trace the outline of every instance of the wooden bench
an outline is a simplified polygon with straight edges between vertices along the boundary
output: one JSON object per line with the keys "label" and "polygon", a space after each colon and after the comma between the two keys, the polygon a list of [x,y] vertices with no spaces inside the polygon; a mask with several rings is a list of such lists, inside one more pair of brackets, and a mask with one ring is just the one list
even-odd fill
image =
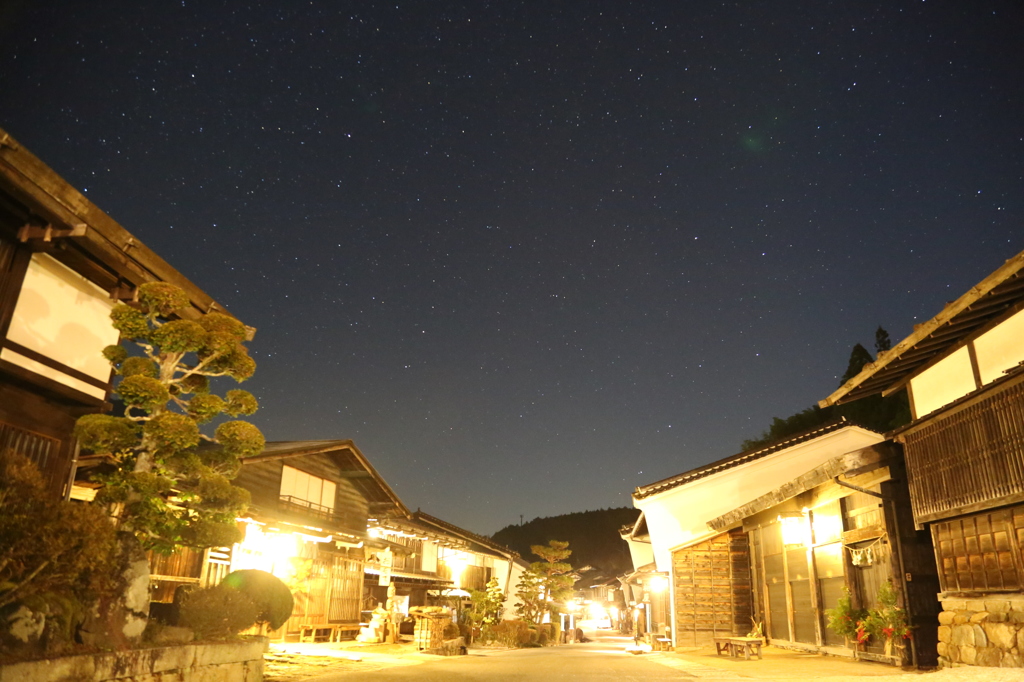
{"label": "wooden bench", "polygon": [[362,626],[358,623],[336,624],[319,623],[315,624],[306,624],[299,627],[299,643],[338,642],[342,641],[342,637],[343,633],[354,632],[358,633]]}
{"label": "wooden bench", "polygon": [[715,637],[714,640],[716,646],[717,654],[720,655],[727,650],[732,657],[739,658],[741,652],[745,660],[750,660],[752,653],[756,655],[758,659],[762,659],[761,647],[763,642],[762,638],[752,637]]}

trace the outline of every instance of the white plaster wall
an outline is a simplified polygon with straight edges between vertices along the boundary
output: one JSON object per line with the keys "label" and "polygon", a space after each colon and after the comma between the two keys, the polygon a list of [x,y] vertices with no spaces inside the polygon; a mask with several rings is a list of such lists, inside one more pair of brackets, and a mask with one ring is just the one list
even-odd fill
{"label": "white plaster wall", "polygon": [[984,385],[1004,376],[1005,370],[1016,366],[1024,360],[1024,311],[1020,311],[974,341],[981,379]]}
{"label": "white plaster wall", "polygon": [[913,396],[914,417],[918,418],[936,410],[973,391],[977,388],[975,381],[968,348],[963,347],[953,353],[914,377],[910,383]]}
{"label": "white plaster wall", "polygon": [[657,569],[664,572],[671,572],[671,550],[697,543],[718,533],[707,528],[707,522],[769,492],[837,456],[882,442],[883,436],[855,426],[850,426],[747,463],[633,502],[645,515]]}
{"label": "white plaster wall", "polygon": [[517,619],[516,608],[522,603],[516,596],[516,587],[526,569],[520,563],[513,561],[512,566],[511,575],[508,582],[507,598],[504,605],[503,619],[510,620]]}
{"label": "white plaster wall", "polygon": [[[104,382],[110,378],[110,366],[101,354],[103,347],[118,343],[118,333],[111,325],[109,315],[113,304],[105,291],[46,254],[37,253],[32,256],[11,322],[8,339]],[[97,398],[105,399],[105,391],[4,348],[0,358]]]}
{"label": "white plaster wall", "polygon": [[635,570],[654,562],[654,554],[651,542],[644,542],[633,540],[627,538],[626,541],[629,549],[634,571]]}

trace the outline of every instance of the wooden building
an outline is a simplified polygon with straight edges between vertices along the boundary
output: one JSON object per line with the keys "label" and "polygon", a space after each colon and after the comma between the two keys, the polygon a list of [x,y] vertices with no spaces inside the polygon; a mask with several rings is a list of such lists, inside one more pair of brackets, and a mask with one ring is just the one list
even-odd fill
{"label": "wooden building", "polygon": [[392,516],[371,521],[369,534],[378,541],[378,548],[388,553],[370,550],[373,556],[367,561],[364,608],[370,609],[385,601],[388,586],[394,583],[399,603],[405,608],[441,603],[450,597],[467,598],[472,590],[484,590],[491,577],[496,578],[507,599],[513,590],[521,572],[517,553],[488,539],[418,510],[404,517]]}
{"label": "wooden building", "polygon": [[347,629],[354,634],[362,617],[364,572],[369,546],[377,541],[367,533],[368,520],[391,516],[405,517],[409,511],[351,440],[268,442],[261,454],[244,459],[235,484],[251,492],[251,504],[240,524],[244,531],[244,539],[233,547],[212,549],[197,553],[185,548],[166,558],[153,557],[153,597],[155,602],[171,602],[175,589],[181,584],[214,585],[233,570],[256,569],[272,573],[288,584],[296,601],[293,616],[271,637],[296,640],[305,629]]}
{"label": "wooden building", "polygon": [[938,650],[943,664],[1024,667],[1024,652],[1015,643],[1024,633],[1024,555],[1024,371],[1024,251],[1014,257],[927,322],[915,326],[914,332],[821,402],[824,406],[907,389],[914,421],[890,435],[904,446],[914,520],[918,528],[929,528],[933,538],[944,611],[939,615]]}
{"label": "wooden building", "polygon": [[215,302],[66,182],[0,128],[0,449],[19,452],[35,462],[56,496],[70,496],[78,447],[71,433],[75,421],[80,415],[110,410],[111,368],[100,351],[119,339],[109,320],[109,311],[118,300],[133,298],[137,286],[150,281],[168,281],[188,292],[194,308],[182,314],[194,317],[215,308],[225,313]]}
{"label": "wooden building", "polygon": [[[938,588],[930,535],[914,530],[902,453],[893,442],[885,442],[857,451],[840,455],[748,503],[708,522],[710,528],[731,529],[735,540],[742,534],[749,538],[753,621],[760,622],[773,645],[838,655],[855,656],[897,665],[934,666],[937,661],[935,642],[937,606],[933,597]],[[848,588],[854,609],[876,608],[879,587],[889,580],[906,605],[913,639],[894,645],[886,655],[884,641],[872,640],[862,647],[827,628],[826,610],[835,608]],[[733,557],[741,557],[734,547]]]}
{"label": "wooden building", "polygon": [[881,435],[841,420],[756,450],[744,452],[639,488],[633,494],[634,505],[643,512],[632,539],[641,538],[640,528],[646,527],[657,571],[669,577],[668,594],[671,636],[675,647],[709,646],[715,637],[746,635],[752,628],[753,609],[749,541],[739,518],[729,527],[710,528],[708,522],[764,495],[837,456],[882,441]]}

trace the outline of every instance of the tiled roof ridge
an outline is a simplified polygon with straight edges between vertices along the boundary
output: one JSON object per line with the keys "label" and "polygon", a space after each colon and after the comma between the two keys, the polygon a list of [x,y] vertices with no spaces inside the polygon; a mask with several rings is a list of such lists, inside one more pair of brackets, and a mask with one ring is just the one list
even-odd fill
{"label": "tiled roof ridge", "polygon": [[742,452],[644,486],[638,486],[632,495],[636,499],[642,499],[662,491],[673,488],[722,470],[735,467],[820,436],[854,424],[844,417],[840,417],[827,423],[785,438],[763,447]]}

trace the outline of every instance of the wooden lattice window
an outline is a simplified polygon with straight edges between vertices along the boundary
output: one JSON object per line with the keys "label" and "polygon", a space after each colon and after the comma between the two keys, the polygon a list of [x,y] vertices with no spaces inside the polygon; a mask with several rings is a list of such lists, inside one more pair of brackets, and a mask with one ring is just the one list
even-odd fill
{"label": "wooden lattice window", "polygon": [[933,539],[939,565],[941,586],[944,592],[985,591],[1020,591],[1024,585],[1024,571],[1022,567],[1021,544],[1024,540],[1024,505],[932,524]]}

